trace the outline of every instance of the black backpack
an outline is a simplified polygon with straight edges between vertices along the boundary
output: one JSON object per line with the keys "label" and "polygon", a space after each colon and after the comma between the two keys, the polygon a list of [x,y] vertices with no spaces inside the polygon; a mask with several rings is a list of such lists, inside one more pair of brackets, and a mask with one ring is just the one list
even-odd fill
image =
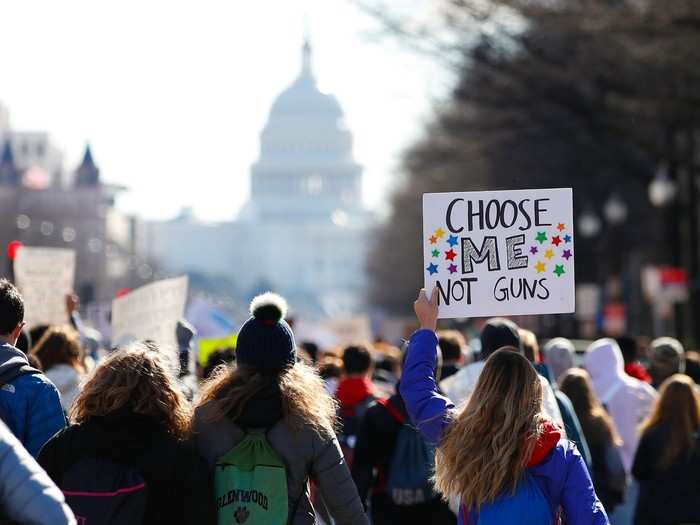
{"label": "black backpack", "polygon": [[93,456],[88,456],[77,461],[64,473],[60,486],[67,503],[75,515],[78,525],[138,525],[144,523],[146,505],[148,493],[147,486],[141,474],[132,466]]}

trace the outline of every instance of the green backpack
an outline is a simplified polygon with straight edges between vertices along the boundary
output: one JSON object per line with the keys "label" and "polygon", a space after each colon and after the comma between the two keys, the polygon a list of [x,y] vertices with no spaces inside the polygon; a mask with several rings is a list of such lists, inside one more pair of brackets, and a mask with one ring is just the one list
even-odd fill
{"label": "green backpack", "polygon": [[286,525],[288,521],[288,496],[286,468],[280,457],[271,447],[264,432],[253,432],[246,435],[241,442],[224,455],[218,458],[215,471],[215,485],[218,519],[218,525]]}

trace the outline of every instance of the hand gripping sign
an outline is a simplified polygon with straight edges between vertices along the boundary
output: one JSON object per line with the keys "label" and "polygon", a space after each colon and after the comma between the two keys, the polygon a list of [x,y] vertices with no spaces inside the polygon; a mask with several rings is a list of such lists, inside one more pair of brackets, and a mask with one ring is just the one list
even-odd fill
{"label": "hand gripping sign", "polygon": [[537,314],[569,313],[574,311],[574,243],[572,189],[550,189],[441,193],[423,194],[423,242],[425,289],[438,295],[439,318]]}

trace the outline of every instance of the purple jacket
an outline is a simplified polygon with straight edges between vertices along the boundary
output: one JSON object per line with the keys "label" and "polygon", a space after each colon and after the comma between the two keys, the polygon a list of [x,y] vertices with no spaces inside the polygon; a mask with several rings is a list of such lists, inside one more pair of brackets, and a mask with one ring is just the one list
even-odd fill
{"label": "purple jacket", "polygon": [[[528,469],[549,502],[554,516],[562,509],[569,525],[609,525],[605,510],[595,494],[592,482],[584,461],[573,443],[567,440],[560,440],[542,461]],[[438,444],[450,419],[454,404],[447,398],[439,394],[433,372],[436,358],[437,338],[434,332],[422,329],[415,332],[411,338],[406,361],[400,384],[400,391],[411,419],[421,432],[427,441]],[[477,524],[476,514],[469,512],[469,525]],[[464,512],[460,512],[458,519],[459,525],[465,525]]]}

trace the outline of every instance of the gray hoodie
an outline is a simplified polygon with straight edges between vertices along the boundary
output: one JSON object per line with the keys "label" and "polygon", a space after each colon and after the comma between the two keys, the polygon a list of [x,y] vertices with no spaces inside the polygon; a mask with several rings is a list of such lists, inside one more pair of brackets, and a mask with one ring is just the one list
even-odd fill
{"label": "gray hoodie", "polygon": [[[310,497],[308,480],[313,479],[336,525],[358,525],[369,524],[356,488],[335,436],[322,436],[310,427],[304,427],[299,431],[292,430],[284,419],[280,419],[270,427],[266,435],[271,446],[280,456],[285,463],[287,472],[288,498],[290,513],[296,508],[296,513],[289,521],[290,525],[312,525],[316,523]],[[243,439],[244,431],[229,418],[214,422],[206,421],[212,405],[206,404],[196,409],[193,424],[194,440],[199,452],[213,468],[217,458],[225,454]]]}
{"label": "gray hoodie", "polygon": [[4,516],[15,522],[27,525],[75,525],[76,521],[70,509],[66,504],[62,493],[2,421],[0,421],[0,503]]}

